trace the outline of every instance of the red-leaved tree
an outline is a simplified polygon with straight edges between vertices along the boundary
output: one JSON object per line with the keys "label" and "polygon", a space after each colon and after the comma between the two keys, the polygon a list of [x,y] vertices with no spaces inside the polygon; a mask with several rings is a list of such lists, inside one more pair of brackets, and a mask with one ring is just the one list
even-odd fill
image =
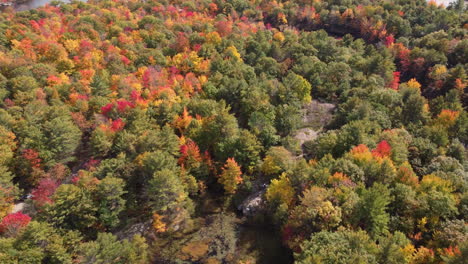
{"label": "red-leaved tree", "polygon": [[58,182],[52,179],[48,178],[45,178],[40,181],[38,185],[32,192],[32,201],[33,199],[35,205],[39,207],[41,207],[48,203],[52,203],[53,202],[50,198],[55,192],[55,191],[59,185]]}
{"label": "red-leaved tree", "polygon": [[400,72],[396,71],[398,72],[393,72],[393,79],[388,85],[388,87],[394,90],[398,90],[399,85],[400,81]]}
{"label": "red-leaved tree", "polygon": [[2,233],[7,236],[14,236],[22,229],[28,225],[32,218],[27,215],[20,212],[16,212],[18,213],[13,213],[8,215],[4,217],[0,223],[0,233]]}
{"label": "red-leaved tree", "polygon": [[180,147],[181,156],[180,156],[179,160],[179,164],[184,165],[185,168],[189,169],[199,167],[201,162],[202,162],[202,158],[198,145],[194,142],[190,140],[188,140],[188,142]]}
{"label": "red-leaved tree", "polygon": [[388,157],[391,155],[391,147],[389,143],[385,140],[382,140],[376,147],[373,151],[372,149],[372,153],[374,156],[383,158]]}
{"label": "red-leaved tree", "polygon": [[22,157],[28,161],[33,168],[39,168],[41,165],[41,161],[42,161],[39,157],[39,153],[36,151],[32,149],[24,149],[22,153]]}

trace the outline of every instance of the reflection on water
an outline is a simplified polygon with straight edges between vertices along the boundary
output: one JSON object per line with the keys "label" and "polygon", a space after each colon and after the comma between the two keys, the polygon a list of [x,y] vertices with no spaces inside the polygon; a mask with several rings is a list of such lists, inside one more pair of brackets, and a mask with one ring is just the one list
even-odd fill
{"label": "reflection on water", "polygon": [[[32,9],[37,8],[46,4],[52,1],[53,0],[31,0],[24,3],[15,5],[15,10],[18,11],[23,11]],[[455,1],[457,0],[434,0],[439,4],[443,4],[446,6],[450,5],[448,4]],[[66,0],[62,0],[62,2],[69,2]],[[82,0],[84,1],[86,0]]]}
{"label": "reflection on water", "polygon": [[[18,11],[23,11],[32,9],[37,8],[46,4],[52,1],[53,0],[31,0],[24,3],[14,5],[15,10]],[[450,5],[448,4],[455,1],[457,0],[434,0],[439,4],[443,4],[446,6]],[[68,0],[62,0],[62,2],[68,2]],[[82,0],[85,1],[87,0]]]}
{"label": "reflection on water", "polygon": [[[15,5],[15,10],[18,11],[24,11],[40,7],[45,5],[53,1],[54,0],[29,0],[31,1],[27,1],[24,3]],[[61,0],[61,2],[67,3],[71,1],[69,0]],[[84,0],[82,1],[87,1],[85,0]]]}
{"label": "reflection on water", "polygon": [[[52,1],[53,0],[32,0],[24,3],[15,5],[15,10],[18,11],[23,11],[32,9],[37,8],[46,4]],[[66,2],[65,0],[64,2]]]}

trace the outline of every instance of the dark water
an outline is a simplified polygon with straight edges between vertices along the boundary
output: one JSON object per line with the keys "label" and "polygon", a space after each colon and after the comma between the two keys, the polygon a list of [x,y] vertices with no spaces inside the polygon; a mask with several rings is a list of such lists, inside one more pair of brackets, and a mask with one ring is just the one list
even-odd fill
{"label": "dark water", "polygon": [[283,246],[277,232],[262,225],[243,225],[240,229],[239,245],[238,245],[241,250],[239,253],[251,256],[256,256],[256,264],[290,264],[294,262],[293,255],[291,251]]}

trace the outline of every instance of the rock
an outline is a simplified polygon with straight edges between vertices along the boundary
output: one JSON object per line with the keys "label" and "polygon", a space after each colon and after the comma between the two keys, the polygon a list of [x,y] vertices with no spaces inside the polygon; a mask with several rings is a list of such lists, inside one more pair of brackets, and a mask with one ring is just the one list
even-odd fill
{"label": "rock", "polygon": [[152,221],[150,220],[142,223],[138,223],[131,225],[120,231],[115,234],[119,239],[131,239],[133,236],[138,234],[144,236],[149,233],[152,226],[151,225]]}
{"label": "rock", "polygon": [[16,213],[22,211],[24,208],[25,204],[26,203],[23,202],[15,204],[13,208],[12,213]]}
{"label": "rock", "polygon": [[252,216],[254,215],[263,209],[265,204],[264,197],[265,189],[264,189],[254,193],[249,196],[238,206],[238,211],[242,211],[243,215],[248,216]]}
{"label": "rock", "polygon": [[333,112],[336,106],[334,104],[326,103],[321,103],[315,100],[306,105],[303,110],[303,116],[302,120],[305,127],[309,127],[315,130],[319,130],[325,126],[331,121],[333,116]]}
{"label": "rock", "polygon": [[314,130],[311,128],[303,128],[296,131],[294,138],[298,140],[300,145],[307,141],[313,140],[317,137],[319,132]]}
{"label": "rock", "polygon": [[297,130],[294,134],[294,138],[298,141],[300,145],[307,141],[314,140],[326,125],[330,123],[333,117],[333,113],[336,106],[334,104],[326,103],[321,103],[317,101],[312,101],[311,103],[304,106],[302,120],[303,124],[303,128]]}

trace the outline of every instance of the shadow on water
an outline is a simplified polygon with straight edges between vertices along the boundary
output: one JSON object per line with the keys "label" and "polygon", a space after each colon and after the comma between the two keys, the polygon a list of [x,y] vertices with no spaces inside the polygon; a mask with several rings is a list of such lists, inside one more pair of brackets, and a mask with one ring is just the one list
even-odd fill
{"label": "shadow on water", "polygon": [[[269,264],[291,264],[294,262],[291,250],[283,246],[278,230],[273,229],[274,226],[266,216],[261,213],[254,217],[250,218],[243,216],[241,212],[231,207],[228,212],[235,214],[236,244],[236,259],[246,261],[242,263]],[[196,211],[200,213],[200,217],[205,218],[209,216],[217,215],[222,213],[223,201],[208,194],[200,201],[199,207]]]}
{"label": "shadow on water", "polygon": [[283,246],[279,237],[277,236],[278,232],[266,227],[263,225],[242,224],[239,229],[240,235],[238,244],[242,249],[242,253],[256,257],[256,264],[269,264],[273,263],[278,264],[289,264],[293,263],[293,259],[291,251]]}

